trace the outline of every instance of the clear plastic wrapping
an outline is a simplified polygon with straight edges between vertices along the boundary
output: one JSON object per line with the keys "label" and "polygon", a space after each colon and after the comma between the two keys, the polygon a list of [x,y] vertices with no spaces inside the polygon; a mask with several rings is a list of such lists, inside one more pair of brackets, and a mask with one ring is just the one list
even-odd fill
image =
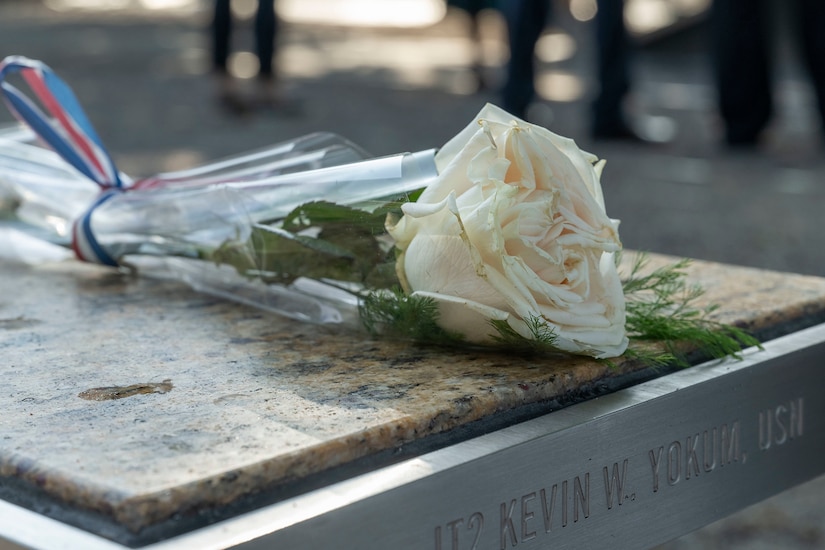
{"label": "clear plastic wrapping", "polygon": [[[333,133],[314,133],[253,152],[231,157],[186,170],[159,174],[150,178],[129,181],[128,191],[114,191],[102,201],[100,188],[49,150],[34,144],[32,134],[19,127],[0,128],[0,190],[6,218],[29,227],[29,233],[59,244],[77,246],[72,230],[73,223],[87,223],[89,239],[118,265],[139,269],[143,274],[180,280],[199,290],[314,323],[339,323],[354,320],[359,299],[339,281],[324,281],[296,274],[279,274],[277,283],[266,279],[267,268],[255,239],[268,233],[279,239],[287,234],[278,226],[285,216],[303,204],[324,201],[367,211],[389,200],[426,186],[435,177],[434,150],[369,159],[367,152],[351,142]],[[222,258],[221,251],[232,250],[233,258]]]}
{"label": "clear plastic wrapping", "polygon": [[[300,232],[283,230],[281,221],[298,207],[316,202],[340,205],[368,213],[373,209],[426,186],[437,175],[432,150],[419,153],[399,155],[325,168],[244,181],[123,193],[95,208],[90,217],[92,231],[100,246],[121,264],[133,265],[157,275],[176,277],[199,290],[253,305],[298,319],[319,323],[338,323],[352,318],[358,301],[352,292],[344,290],[352,281],[322,280],[305,276],[299,263],[287,264],[273,275],[264,255],[281,253],[278,247],[290,247],[289,254],[300,254],[291,248],[312,253],[311,226]],[[161,257],[163,261],[147,260],[146,256]]]}

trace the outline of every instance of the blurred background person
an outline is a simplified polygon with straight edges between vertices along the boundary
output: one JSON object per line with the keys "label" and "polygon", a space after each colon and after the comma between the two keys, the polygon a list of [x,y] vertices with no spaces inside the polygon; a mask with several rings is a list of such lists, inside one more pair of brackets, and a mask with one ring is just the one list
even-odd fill
{"label": "blurred background person", "polygon": [[597,74],[599,90],[593,104],[591,132],[594,139],[642,141],[641,137],[633,130],[626,119],[623,107],[624,101],[631,88],[630,63],[632,47],[624,20],[624,0],[598,0],[595,21]]}
{"label": "blurred background person", "polygon": [[214,15],[211,27],[213,52],[213,69],[218,82],[218,98],[221,104],[232,111],[238,113],[246,112],[251,106],[277,106],[280,102],[273,58],[277,39],[278,21],[275,13],[274,0],[259,0],[254,21],[255,51],[259,64],[255,88],[254,105],[250,105],[242,96],[228,68],[228,62],[231,49],[233,24],[231,5],[231,0],[214,0]]}
{"label": "blurred background person", "polygon": [[[632,46],[624,19],[624,0],[598,0],[595,24],[597,78],[599,89],[592,106],[591,135],[596,140],[624,140],[641,142],[646,141],[629,125],[624,112],[624,101],[631,88],[630,65]],[[552,14],[550,2],[546,0],[508,0],[501,3],[500,8],[506,20],[510,55],[506,69],[506,79],[502,91],[502,107],[518,117],[525,118],[527,109],[535,97],[535,47]]]}
{"label": "blurred background person", "polygon": [[506,66],[506,78],[501,93],[502,108],[520,118],[525,119],[528,107],[535,97],[535,46],[547,23],[550,13],[550,0],[503,0],[499,7],[506,22],[509,53],[509,59]]}
{"label": "blurred background person", "polygon": [[[718,97],[718,107],[725,126],[725,142],[734,147],[752,147],[757,145],[773,114],[771,49],[770,34],[779,4],[764,0],[714,0],[711,13],[712,31],[712,49]],[[825,0],[795,0],[787,3],[792,11],[795,34],[799,37],[804,64],[813,81],[820,117],[821,131],[825,131]]]}
{"label": "blurred background person", "polygon": [[475,82],[476,91],[484,91],[487,87],[487,81],[484,73],[480,23],[480,13],[486,9],[492,9],[496,7],[496,0],[448,0],[447,4],[466,13],[468,21],[468,31],[474,50],[471,68]]}

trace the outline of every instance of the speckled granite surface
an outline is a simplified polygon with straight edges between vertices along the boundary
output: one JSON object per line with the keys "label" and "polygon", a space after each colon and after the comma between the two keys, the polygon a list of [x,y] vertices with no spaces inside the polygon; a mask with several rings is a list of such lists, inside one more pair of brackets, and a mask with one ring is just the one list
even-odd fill
{"label": "speckled granite surface", "polygon": [[[628,363],[615,368],[584,359],[520,358],[490,352],[422,349],[404,343],[363,340],[197,294],[176,283],[135,278],[74,262],[30,266],[0,263],[0,477],[34,487],[74,507],[97,511],[134,532],[179,513],[230,503],[257,490],[304,477],[353,460],[529,404],[554,399],[581,386],[639,368]],[[707,300],[722,304],[721,319],[766,332],[781,332],[824,319],[825,313],[825,279],[696,262],[691,269],[693,279],[707,288]]]}

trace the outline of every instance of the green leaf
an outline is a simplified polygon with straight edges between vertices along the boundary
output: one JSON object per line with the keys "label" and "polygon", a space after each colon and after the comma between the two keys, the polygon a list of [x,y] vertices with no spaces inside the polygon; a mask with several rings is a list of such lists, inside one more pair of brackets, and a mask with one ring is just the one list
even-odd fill
{"label": "green leaf", "polygon": [[249,240],[250,246],[257,268],[257,275],[262,276],[266,282],[289,283],[299,277],[307,277],[319,279],[326,278],[342,281],[363,283],[375,265],[383,261],[386,255],[372,236],[349,231],[322,230],[317,237],[298,235],[284,230],[262,226],[256,226]]}
{"label": "green leaf", "polygon": [[233,266],[239,273],[244,274],[249,271],[257,269],[258,265],[254,253],[246,243],[235,240],[227,240],[205,257],[219,265],[224,264]]}
{"label": "green leaf", "polygon": [[361,232],[368,232],[372,235],[377,235],[384,232],[384,221],[387,213],[373,213],[343,205],[322,201],[318,201],[301,205],[288,214],[281,225],[284,230],[294,232],[299,232],[311,227],[342,227]]}
{"label": "green leaf", "polygon": [[300,277],[354,282],[376,288],[386,288],[397,284],[398,280],[393,266],[392,243],[385,238],[385,220],[389,212],[399,212],[404,199],[391,202],[383,202],[371,211],[320,201],[304,204],[291,211],[279,225],[255,225],[248,241],[243,243],[233,240],[225,242],[212,253],[211,259],[219,263],[233,265],[240,273],[261,278],[266,282],[289,283]]}

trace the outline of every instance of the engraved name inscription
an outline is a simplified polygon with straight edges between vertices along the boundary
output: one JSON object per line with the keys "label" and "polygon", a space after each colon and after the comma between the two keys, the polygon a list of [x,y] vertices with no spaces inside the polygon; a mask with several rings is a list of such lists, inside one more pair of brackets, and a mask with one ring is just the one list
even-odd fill
{"label": "engraved name inscription", "polygon": [[[545,533],[550,533],[554,526],[566,527],[570,521],[577,522],[590,516],[590,473],[575,477],[572,482],[565,480],[548,488],[542,488],[537,492],[531,492],[520,497],[500,504],[500,548],[504,548],[535,539],[538,532],[535,527],[536,509],[540,507],[541,516]],[[518,514],[514,525],[513,516],[518,508]],[[572,486],[572,502],[570,498]]]}
{"label": "engraved name inscription", "polygon": [[655,494],[660,488],[660,480],[664,479],[671,486],[700,475],[700,472],[709,473],[720,467],[738,462],[745,463],[747,456],[741,449],[741,428],[739,420],[735,420],[688,436],[683,440],[675,440],[667,445],[649,450],[648,455],[652,473],[652,490]]}
{"label": "engraved name inscription", "polygon": [[434,550],[458,550],[511,549],[532,541],[542,547],[548,543],[536,540],[551,537],[554,533],[613,514],[622,506],[641,499],[632,485],[642,483],[640,489],[647,487],[648,495],[674,491],[683,483],[710,475],[717,476],[730,469],[742,467],[748,463],[748,448],[753,449],[756,442],[761,453],[787,445],[805,435],[804,397],[796,397],[758,411],[753,417],[734,418],[693,432],[611,463],[600,468],[574,475],[570,478],[537,485],[524,493],[511,495],[494,504],[490,503],[467,515],[454,518],[434,527]]}
{"label": "engraved name inscription", "polygon": [[[519,496],[500,503],[498,508],[497,529],[499,547],[503,549],[536,539],[541,534],[549,534],[555,529],[566,527],[570,523],[576,523],[590,517],[591,474],[587,472],[583,474]],[[475,512],[467,518],[458,518],[435,527],[435,550],[478,549],[485,525],[485,515],[481,512]],[[613,479],[608,499],[621,499],[623,478],[626,470],[621,474],[617,474],[618,478]]]}
{"label": "engraved name inscription", "polygon": [[[445,550],[448,548],[452,550],[457,550],[460,548],[466,548],[477,549],[484,526],[484,516],[479,512],[475,512],[469,516],[466,522],[463,518],[458,518],[446,523],[446,535],[449,542],[447,546],[443,546],[443,539],[442,526],[435,527],[435,546],[436,550]],[[459,546],[464,543],[464,539],[471,542],[467,545]]]}
{"label": "engraved name inscription", "polygon": [[803,435],[804,431],[804,399],[800,397],[764,410],[758,412],[758,434],[759,450],[765,451],[771,448],[784,445],[790,441]]}

